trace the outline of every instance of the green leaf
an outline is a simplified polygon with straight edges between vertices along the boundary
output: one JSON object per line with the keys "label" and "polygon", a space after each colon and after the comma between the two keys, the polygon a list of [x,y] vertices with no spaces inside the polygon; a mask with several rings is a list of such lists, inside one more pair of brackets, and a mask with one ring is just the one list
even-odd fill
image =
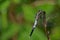
{"label": "green leaf", "polygon": [[7,16],[7,11],[5,9],[2,13],[2,28],[5,29],[6,29],[8,25]]}
{"label": "green leaf", "polygon": [[30,40],[30,37],[29,39],[30,36],[29,37],[30,33],[31,29],[31,25],[27,24],[23,24],[21,27],[19,35],[18,40]]}
{"label": "green leaf", "polygon": [[32,25],[28,24],[25,24],[22,28],[22,33],[20,30],[20,35],[18,39],[19,40],[47,40],[47,38],[43,32],[37,28],[35,29],[32,36],[30,38],[30,34],[32,29]]}
{"label": "green leaf", "polygon": [[1,6],[0,4],[0,10],[2,10],[2,11],[8,8],[8,7],[10,3],[11,2],[6,0],[4,3],[3,2]]}
{"label": "green leaf", "polygon": [[60,7],[60,0],[57,0],[57,3]]}
{"label": "green leaf", "polygon": [[47,38],[43,31],[40,29],[40,30],[37,28],[36,28],[31,38],[33,39],[31,40],[47,40]]}
{"label": "green leaf", "polygon": [[21,3],[22,0],[12,0],[13,2],[17,4],[20,3]]}
{"label": "green leaf", "polygon": [[15,23],[13,23],[8,30],[8,31],[2,33],[2,35],[1,40],[5,40],[10,38],[16,34],[19,30],[19,25]]}
{"label": "green leaf", "polygon": [[22,0],[22,3],[29,4],[35,1],[36,0]]}
{"label": "green leaf", "polygon": [[52,33],[50,34],[51,40],[60,40],[60,26],[57,26],[52,29]]}
{"label": "green leaf", "polygon": [[28,21],[34,21],[35,15],[35,11],[32,6],[28,5],[23,5],[22,7],[24,14],[25,19]]}
{"label": "green leaf", "polygon": [[5,29],[7,28],[7,23],[8,25],[7,18],[7,9],[10,3],[9,1],[5,1],[0,7],[1,12],[2,16],[1,14],[2,18],[2,28]]}

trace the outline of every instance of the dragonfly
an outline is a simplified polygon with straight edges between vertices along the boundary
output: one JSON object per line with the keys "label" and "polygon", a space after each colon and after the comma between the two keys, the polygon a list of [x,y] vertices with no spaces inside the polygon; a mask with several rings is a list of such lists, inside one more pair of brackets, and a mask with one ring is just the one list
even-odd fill
{"label": "dragonfly", "polygon": [[49,40],[50,40],[49,35],[49,31],[47,29],[47,23],[46,16],[46,12],[41,10],[39,10],[36,15],[33,27],[32,28],[32,32],[31,30],[30,37],[31,37],[35,28],[37,27],[38,21],[42,16],[42,22],[46,35],[48,39]]}

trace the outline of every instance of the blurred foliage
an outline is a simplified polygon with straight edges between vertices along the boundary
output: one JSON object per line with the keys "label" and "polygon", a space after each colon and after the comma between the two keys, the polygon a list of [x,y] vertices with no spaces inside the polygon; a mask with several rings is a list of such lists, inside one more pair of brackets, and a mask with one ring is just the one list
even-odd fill
{"label": "blurred foliage", "polygon": [[[38,27],[41,27],[41,26],[38,26],[35,30],[33,34],[32,37],[29,36],[30,33],[32,28],[32,26],[34,22],[34,21],[36,14],[38,12],[38,10],[43,10],[46,11],[46,17],[47,17],[46,19],[47,19],[47,22],[49,22],[48,27],[50,29],[50,38],[51,40],[60,40],[60,18],[59,17],[60,17],[60,0],[56,0],[54,5],[51,4],[45,3],[41,5],[38,5],[38,6],[32,6],[31,4],[37,1],[37,0],[0,0],[0,38],[1,40],[47,40],[46,34],[44,33],[44,31],[38,28]],[[16,15],[16,17],[14,17],[18,20],[20,19],[20,20],[22,22],[21,20],[23,19],[21,19],[21,14],[23,14],[23,17],[24,17],[23,23],[18,23],[19,21],[18,22],[13,22],[11,20],[8,20],[10,19],[8,14],[9,14],[9,11],[8,10],[12,11],[9,9],[10,6],[13,6],[11,4],[17,5],[16,6],[14,6],[14,8],[13,8],[14,10],[13,11],[14,11],[14,14]],[[18,16],[18,18],[17,18],[17,15],[20,15],[20,17]],[[13,12],[11,13],[11,15],[10,15],[11,18],[11,15],[13,14]],[[18,35],[15,37],[15,35]],[[13,17],[12,17],[13,18]],[[51,28],[51,29],[50,29]]]}
{"label": "blurred foliage", "polygon": [[35,11],[32,6],[28,5],[23,5],[22,8],[24,13],[24,17],[25,17],[27,21],[34,21],[34,19],[35,15],[34,17]]}

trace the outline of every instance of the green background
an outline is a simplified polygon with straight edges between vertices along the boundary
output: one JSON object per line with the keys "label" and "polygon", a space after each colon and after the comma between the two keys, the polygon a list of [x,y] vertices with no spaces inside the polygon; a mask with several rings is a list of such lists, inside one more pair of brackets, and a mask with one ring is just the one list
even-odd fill
{"label": "green background", "polygon": [[[42,3],[39,3],[39,4],[41,4],[41,5],[38,5],[38,3],[37,3],[33,5],[33,3],[41,0],[0,0],[0,40],[47,40],[46,34],[44,32],[42,29],[38,28],[42,26],[37,26],[37,28],[35,29],[35,31],[34,31],[33,35],[31,37],[29,36],[32,29],[32,27],[35,19],[36,14],[38,12],[38,10],[44,10],[46,12],[46,17],[47,17],[46,19],[47,19],[47,20],[50,24],[48,24],[48,27],[50,30],[51,33],[50,33],[50,38],[51,40],[60,40],[60,0],[55,0],[54,3],[52,2],[53,4],[50,3],[50,1],[46,2],[46,0],[43,0]],[[15,18],[18,19],[18,20],[21,19],[20,16],[23,16],[24,19],[22,23],[20,23],[19,21],[18,22],[15,21],[15,19],[12,21],[10,19],[8,14],[9,14],[9,10],[11,11],[9,8],[10,6],[13,6],[14,9],[13,11],[14,11],[14,13],[16,17]],[[16,5],[16,6],[13,6],[13,5]],[[43,1],[45,2],[44,4]],[[14,4],[12,5],[12,4]],[[36,6],[37,5],[37,6]],[[11,16],[10,17],[11,17]]]}

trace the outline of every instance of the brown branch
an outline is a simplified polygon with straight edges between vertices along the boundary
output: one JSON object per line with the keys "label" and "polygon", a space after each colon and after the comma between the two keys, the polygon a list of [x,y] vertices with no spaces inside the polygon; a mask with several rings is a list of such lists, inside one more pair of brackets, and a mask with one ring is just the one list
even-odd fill
{"label": "brown branch", "polygon": [[9,17],[9,21],[10,20],[13,22],[17,21],[16,20],[16,16],[14,10],[16,5],[13,3],[11,3],[9,9],[9,15],[8,13]]}
{"label": "brown branch", "polygon": [[46,17],[46,13],[44,11],[43,18],[43,24],[45,31],[46,35],[48,39],[49,40],[50,40],[49,34],[50,34],[49,30],[47,30],[47,22]]}
{"label": "brown branch", "polygon": [[[16,18],[15,9],[15,8],[17,5],[13,3],[11,3],[9,9],[8,14],[9,12],[8,16],[9,14],[9,20],[12,22],[20,23],[20,24],[24,23],[25,20],[23,15],[21,15],[19,14]],[[18,32],[16,32],[16,36],[15,34],[11,39],[13,40],[17,40],[17,36]]]}
{"label": "brown branch", "polygon": [[[12,22],[17,22],[16,15],[15,14],[15,10],[16,4],[12,3],[11,2],[9,9],[8,14],[9,12],[8,16],[9,14],[9,20]],[[14,34],[13,38],[10,39],[14,40],[17,40],[17,35],[15,35]],[[15,33],[17,34],[17,32]]]}

